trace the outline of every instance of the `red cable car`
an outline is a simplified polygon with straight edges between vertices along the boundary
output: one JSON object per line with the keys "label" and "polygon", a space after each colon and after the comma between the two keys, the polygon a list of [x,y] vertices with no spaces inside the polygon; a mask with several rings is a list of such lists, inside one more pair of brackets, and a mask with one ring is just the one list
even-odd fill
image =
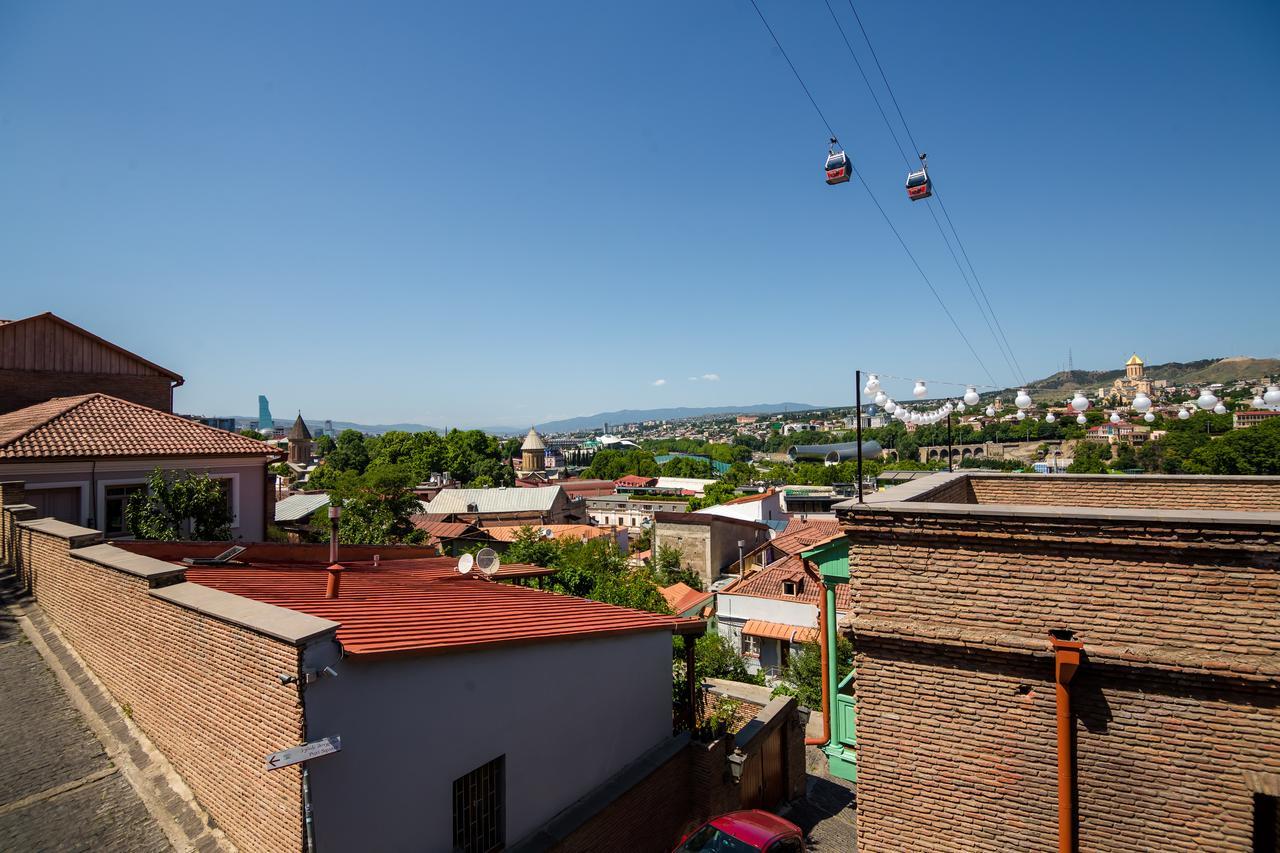
{"label": "red cable car", "polygon": [[839,142],[833,136],[825,165],[826,181],[830,186],[850,181],[852,174],[852,168],[851,163],[846,153],[837,147]]}
{"label": "red cable car", "polygon": [[931,180],[928,175],[927,170],[926,155],[922,153],[920,157],[922,169],[908,173],[906,184],[907,193],[910,200],[915,201],[931,197],[932,193]]}

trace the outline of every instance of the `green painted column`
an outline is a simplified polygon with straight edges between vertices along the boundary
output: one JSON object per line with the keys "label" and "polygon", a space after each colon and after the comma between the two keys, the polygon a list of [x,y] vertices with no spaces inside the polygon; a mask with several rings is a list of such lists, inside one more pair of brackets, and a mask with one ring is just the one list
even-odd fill
{"label": "green painted column", "polygon": [[826,622],[823,627],[828,650],[827,670],[826,675],[829,701],[828,708],[832,718],[828,723],[832,738],[828,745],[835,741],[838,685],[837,626],[836,596],[835,583],[824,580],[824,592],[826,599]]}

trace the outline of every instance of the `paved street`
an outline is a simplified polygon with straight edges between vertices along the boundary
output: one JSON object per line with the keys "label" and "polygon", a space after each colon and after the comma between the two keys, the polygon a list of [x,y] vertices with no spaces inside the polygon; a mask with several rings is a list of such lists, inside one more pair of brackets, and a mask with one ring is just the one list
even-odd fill
{"label": "paved street", "polygon": [[19,627],[15,614],[0,601],[0,850],[45,851],[165,851],[171,849],[168,840],[151,817],[138,795],[119,772],[37,651]]}

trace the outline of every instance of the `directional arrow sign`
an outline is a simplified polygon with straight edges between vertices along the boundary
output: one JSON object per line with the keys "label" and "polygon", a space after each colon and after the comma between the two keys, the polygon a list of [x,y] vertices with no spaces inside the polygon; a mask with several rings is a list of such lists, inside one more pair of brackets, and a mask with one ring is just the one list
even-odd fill
{"label": "directional arrow sign", "polygon": [[340,736],[337,735],[276,752],[267,756],[264,770],[276,770],[312,759],[337,752],[341,749]]}

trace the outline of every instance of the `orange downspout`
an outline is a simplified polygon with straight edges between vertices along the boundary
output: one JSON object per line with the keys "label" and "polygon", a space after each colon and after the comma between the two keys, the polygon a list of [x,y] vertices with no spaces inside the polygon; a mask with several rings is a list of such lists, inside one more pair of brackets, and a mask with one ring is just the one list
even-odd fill
{"label": "orange downspout", "polygon": [[828,669],[830,652],[828,646],[826,629],[828,614],[826,589],[824,588],[820,601],[819,625],[822,680],[822,702],[823,726],[821,738],[806,738],[804,742],[806,746],[812,745],[819,746],[828,744],[831,739],[831,699],[828,686],[829,682]]}
{"label": "orange downspout", "polygon": [[1072,717],[1069,685],[1081,662],[1083,643],[1053,636],[1050,641],[1055,654],[1056,715],[1057,729],[1059,853],[1075,853],[1075,810],[1073,782],[1075,775],[1072,745]]}

